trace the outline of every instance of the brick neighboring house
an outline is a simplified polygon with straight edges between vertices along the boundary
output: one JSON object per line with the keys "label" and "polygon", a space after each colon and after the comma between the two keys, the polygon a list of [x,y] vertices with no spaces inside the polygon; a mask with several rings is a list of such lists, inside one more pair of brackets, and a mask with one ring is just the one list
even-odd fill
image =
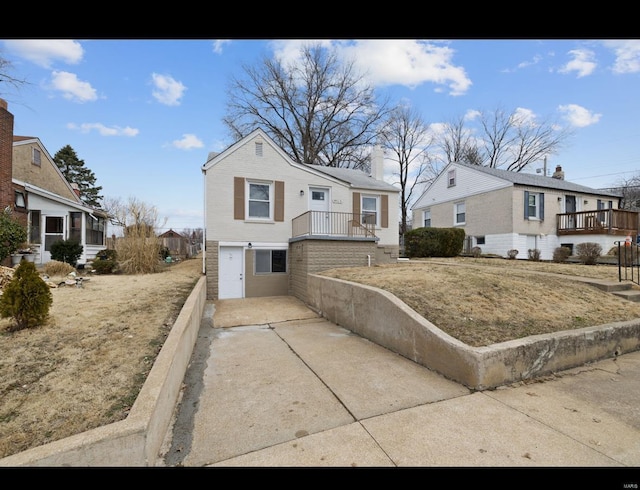
{"label": "brick neighboring house", "polygon": [[399,252],[399,189],[383,180],[383,155],[379,148],[372,153],[370,174],[354,169],[332,168],[295,162],[261,129],[257,129],[221,153],[211,154],[202,168],[205,182],[205,263],[208,299],[293,295],[306,300],[307,273],[340,266],[363,266],[395,261]]}
{"label": "brick neighboring house", "polygon": [[[4,210],[9,205],[17,218],[28,228],[28,243],[35,253],[35,263],[41,265],[51,260],[50,246],[58,240],[77,239],[83,247],[83,252],[78,261],[79,266],[93,260],[98,252],[106,248],[105,238],[107,233],[108,215],[103,211],[87,205],[81,200],[78,189],[67,181],[40,140],[36,137],[14,135],[13,115],[8,111],[7,102],[0,98],[0,204]],[[2,265],[12,265],[9,258]]]}

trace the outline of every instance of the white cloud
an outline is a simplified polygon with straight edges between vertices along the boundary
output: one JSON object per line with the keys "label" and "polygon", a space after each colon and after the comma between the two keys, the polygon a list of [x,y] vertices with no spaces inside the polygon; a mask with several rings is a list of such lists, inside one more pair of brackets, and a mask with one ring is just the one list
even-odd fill
{"label": "white cloud", "polygon": [[97,100],[96,90],[91,87],[90,83],[79,80],[75,74],[62,71],[54,71],[52,74],[52,79],[50,88],[62,92],[62,96],[66,99],[81,103]]}
{"label": "white cloud", "polygon": [[223,50],[223,46],[231,42],[230,40],[214,40],[213,42],[213,46],[212,46],[214,53],[219,54],[221,54]]}
{"label": "white cloud", "polygon": [[196,148],[201,148],[204,146],[202,141],[196,136],[192,134],[184,134],[181,140],[173,140],[172,145],[173,146],[180,149],[189,150]]}
{"label": "white cloud", "polygon": [[570,104],[566,105],[562,105],[558,107],[559,111],[563,114],[564,119],[568,121],[572,126],[579,127],[585,127],[597,123],[603,115],[599,114],[595,114],[585,108],[575,104]]}
{"label": "white cloud", "polygon": [[77,64],[82,60],[83,54],[83,49],[79,42],[71,40],[47,40],[40,39],[36,40],[8,40],[3,42],[7,49],[21,57],[27,59],[35,64],[45,68],[50,68],[55,61],[60,61],[69,64]]}
{"label": "white cloud", "polygon": [[616,58],[612,70],[615,74],[635,73],[640,72],[640,40],[612,40],[608,41],[604,41],[603,44],[614,51]]}
{"label": "white cloud", "polygon": [[123,128],[118,126],[108,127],[100,123],[83,123],[79,125],[72,123],[67,124],[68,129],[78,130],[83,133],[88,133],[94,130],[103,136],[124,136],[131,137],[136,136],[139,132],[139,130],[128,126]]}
{"label": "white cloud", "polygon": [[403,85],[413,88],[426,83],[435,84],[437,92],[448,88],[449,93],[454,96],[465,94],[472,84],[462,67],[454,65],[452,61],[455,51],[444,45],[433,42],[397,39],[387,40],[359,40],[355,41],[307,40],[301,41],[297,40],[275,41],[272,44],[276,56],[285,63],[296,62],[299,57],[299,49],[302,44],[318,42],[325,46],[335,46],[340,56],[347,60],[354,60],[360,71],[368,75],[370,83],[377,86],[394,85]]}
{"label": "white cloud", "polygon": [[161,75],[154,73],[152,75],[152,82],[155,88],[152,93],[155,99],[159,102],[166,105],[175,106],[180,104],[180,100],[183,96],[186,88],[182,83],[167,75]]}
{"label": "white cloud", "polygon": [[595,55],[593,51],[585,49],[576,49],[568,52],[568,54],[574,58],[558,70],[561,73],[567,73],[576,72],[578,78],[580,78],[592,74],[596,67],[595,59]]}

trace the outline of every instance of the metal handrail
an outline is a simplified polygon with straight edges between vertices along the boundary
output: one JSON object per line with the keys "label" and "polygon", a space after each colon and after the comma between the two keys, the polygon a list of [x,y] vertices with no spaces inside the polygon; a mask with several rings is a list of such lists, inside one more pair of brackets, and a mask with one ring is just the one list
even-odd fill
{"label": "metal handrail", "polygon": [[619,282],[626,281],[630,281],[640,285],[640,256],[638,244],[628,240],[623,241],[618,241],[614,242],[618,247],[617,251],[618,262]]}
{"label": "metal handrail", "polygon": [[292,219],[292,237],[307,236],[364,237],[367,238],[377,238],[375,234],[375,222],[370,222],[371,215],[342,212],[308,211]]}

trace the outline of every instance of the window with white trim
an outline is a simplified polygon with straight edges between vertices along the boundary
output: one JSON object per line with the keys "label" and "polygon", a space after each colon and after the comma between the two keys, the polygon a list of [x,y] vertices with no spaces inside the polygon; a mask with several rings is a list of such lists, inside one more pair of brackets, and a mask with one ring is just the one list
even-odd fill
{"label": "window with white trim", "polygon": [[19,208],[25,208],[26,206],[26,202],[25,195],[23,192],[19,191],[15,191],[15,198],[14,202],[16,207]]}
{"label": "window with white trim", "polygon": [[372,224],[379,228],[380,225],[379,219],[380,213],[380,200],[379,196],[363,195],[361,198],[361,202],[362,224]]}
{"label": "window with white trim", "polygon": [[255,274],[286,273],[287,250],[283,249],[284,250],[254,250],[254,266]]}
{"label": "window with white trim", "polygon": [[448,178],[447,183],[448,181],[448,187],[452,187],[456,185],[456,170],[454,169],[448,171]]}
{"label": "window with white trim", "polygon": [[461,225],[466,223],[466,209],[465,202],[461,202],[454,205],[454,225]]}
{"label": "window with white trim", "polygon": [[540,193],[525,191],[524,194],[524,218],[530,220],[544,220],[544,193]]}
{"label": "window with white trim", "polygon": [[253,182],[247,181],[248,190],[247,195],[247,205],[248,213],[247,217],[250,219],[272,219],[273,215],[272,190],[272,184],[265,182]]}
{"label": "window with white trim", "polygon": [[428,209],[423,211],[423,226],[426,227],[431,227],[431,213],[430,209]]}

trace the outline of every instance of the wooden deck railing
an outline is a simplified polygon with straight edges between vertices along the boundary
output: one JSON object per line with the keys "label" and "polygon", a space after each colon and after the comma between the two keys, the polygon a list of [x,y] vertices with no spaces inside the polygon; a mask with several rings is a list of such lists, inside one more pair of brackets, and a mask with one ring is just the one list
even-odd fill
{"label": "wooden deck railing", "polygon": [[292,237],[308,236],[360,237],[375,238],[375,223],[368,223],[368,215],[354,215],[353,213],[339,212],[308,211],[292,219]]}
{"label": "wooden deck railing", "polygon": [[638,234],[639,222],[639,213],[635,211],[612,209],[586,211],[557,214],[557,235],[578,234],[602,234],[626,236],[627,235],[634,237]]}

